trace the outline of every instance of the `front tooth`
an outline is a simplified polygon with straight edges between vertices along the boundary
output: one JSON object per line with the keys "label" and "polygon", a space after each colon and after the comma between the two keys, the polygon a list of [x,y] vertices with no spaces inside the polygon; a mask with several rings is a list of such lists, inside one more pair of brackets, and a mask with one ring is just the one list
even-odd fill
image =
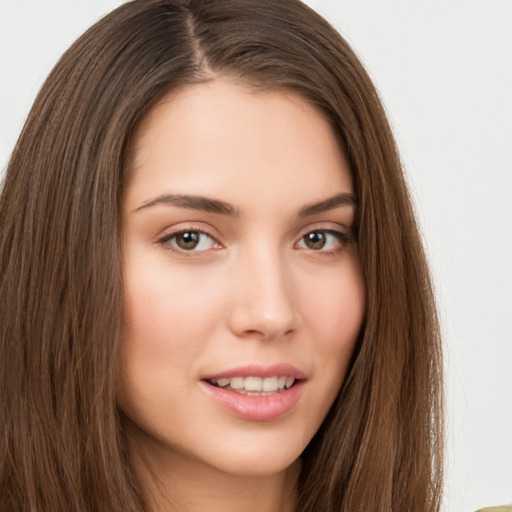
{"label": "front tooth", "polygon": [[291,377],[287,377],[286,379],[285,386],[287,389],[291,387],[293,384],[295,380],[295,379]]}
{"label": "front tooth", "polygon": [[263,379],[259,377],[246,377],[245,379],[244,388],[249,391],[261,391],[262,389],[262,381]]}
{"label": "front tooth", "polygon": [[277,391],[278,387],[278,378],[276,377],[272,377],[268,378],[264,378],[262,384],[262,391]]}
{"label": "front tooth", "polygon": [[236,377],[229,379],[231,388],[234,389],[242,389],[244,386],[244,378],[242,377]]}
{"label": "front tooth", "polygon": [[278,378],[278,386],[280,389],[284,389],[286,381],[286,376],[282,376]]}
{"label": "front tooth", "polygon": [[217,380],[217,385],[221,387],[224,387],[231,383],[229,378],[221,378]]}

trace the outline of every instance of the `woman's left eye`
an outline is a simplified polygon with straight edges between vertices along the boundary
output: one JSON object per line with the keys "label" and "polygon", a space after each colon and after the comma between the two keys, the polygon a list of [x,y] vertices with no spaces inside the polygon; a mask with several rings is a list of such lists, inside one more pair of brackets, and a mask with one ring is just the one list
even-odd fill
{"label": "woman's left eye", "polygon": [[158,242],[164,245],[170,245],[172,249],[182,252],[195,252],[206,251],[217,247],[218,244],[213,237],[199,230],[184,230],[165,237]]}
{"label": "woman's left eye", "polygon": [[302,236],[297,245],[299,248],[325,252],[340,250],[348,240],[348,236],[344,233],[340,231],[320,229],[320,230],[311,231]]}

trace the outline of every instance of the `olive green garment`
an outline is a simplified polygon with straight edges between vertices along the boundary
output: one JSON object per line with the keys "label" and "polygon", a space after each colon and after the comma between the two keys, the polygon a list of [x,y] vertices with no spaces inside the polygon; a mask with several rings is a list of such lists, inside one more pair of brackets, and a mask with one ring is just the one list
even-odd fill
{"label": "olive green garment", "polygon": [[512,505],[504,505],[506,506],[490,507],[481,509],[476,512],[512,512]]}

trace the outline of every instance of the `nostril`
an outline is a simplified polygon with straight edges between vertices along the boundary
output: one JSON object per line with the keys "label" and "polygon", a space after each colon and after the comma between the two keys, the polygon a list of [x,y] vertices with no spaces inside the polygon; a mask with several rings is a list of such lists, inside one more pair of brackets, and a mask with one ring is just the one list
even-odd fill
{"label": "nostril", "polygon": [[[300,327],[300,315],[292,300],[282,294],[278,295],[260,293],[248,289],[240,290],[232,299],[231,308],[226,317],[229,329],[239,337],[244,338],[254,338],[268,341],[291,336]],[[241,291],[247,291],[243,296]]]}

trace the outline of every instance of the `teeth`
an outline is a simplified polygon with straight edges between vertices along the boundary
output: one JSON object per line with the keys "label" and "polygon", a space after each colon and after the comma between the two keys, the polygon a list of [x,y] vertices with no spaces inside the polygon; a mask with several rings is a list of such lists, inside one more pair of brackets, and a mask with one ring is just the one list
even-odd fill
{"label": "teeth", "polygon": [[278,389],[278,378],[276,377],[269,377],[271,378],[267,378],[263,379],[262,386],[262,390],[265,391],[277,391]]}
{"label": "teeth", "polygon": [[229,379],[231,388],[236,389],[240,389],[244,388],[244,378],[242,377],[237,377]]}
{"label": "teeth", "polygon": [[295,380],[293,377],[277,376],[263,378],[259,377],[250,376],[248,377],[243,377],[221,378],[216,380],[212,380],[213,383],[222,388],[231,388],[232,390],[236,390],[244,394],[247,392],[261,392],[265,393],[281,391],[289,388],[294,384]]}
{"label": "teeth", "polygon": [[258,377],[247,377],[246,379],[245,377],[244,388],[248,391],[261,391],[262,389],[262,383],[263,379]]}

